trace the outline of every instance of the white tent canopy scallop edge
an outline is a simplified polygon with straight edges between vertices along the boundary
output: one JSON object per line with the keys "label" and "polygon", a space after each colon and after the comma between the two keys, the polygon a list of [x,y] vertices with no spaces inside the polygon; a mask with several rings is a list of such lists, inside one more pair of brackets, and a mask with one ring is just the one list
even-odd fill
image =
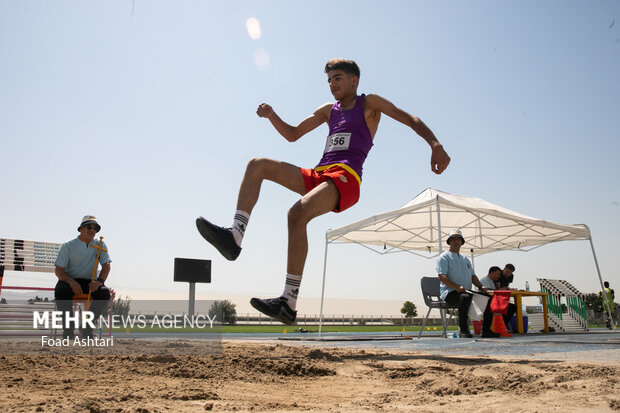
{"label": "white tent canopy scallop edge", "polygon": [[569,240],[590,240],[590,231],[586,225],[572,225],[556,223],[530,217],[507,209],[478,198],[455,195],[428,188],[404,206],[396,210],[373,216],[346,226],[328,231],[326,235],[328,243],[356,243],[368,246],[380,246],[383,250],[376,250],[380,253],[407,251],[420,251],[429,259],[441,253],[444,245],[441,241],[454,229],[460,228],[467,242],[465,248],[476,255],[503,250],[530,250],[548,243]]}

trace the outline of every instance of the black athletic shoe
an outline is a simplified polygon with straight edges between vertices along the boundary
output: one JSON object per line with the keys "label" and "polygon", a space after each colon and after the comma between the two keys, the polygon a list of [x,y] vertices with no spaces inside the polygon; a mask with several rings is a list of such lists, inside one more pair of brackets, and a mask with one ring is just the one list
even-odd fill
{"label": "black athletic shoe", "polygon": [[228,260],[233,261],[239,256],[241,249],[236,243],[231,230],[227,228],[220,227],[212,224],[202,217],[196,218],[196,225],[198,230],[204,239],[205,239],[210,243]]}
{"label": "black athletic shoe", "polygon": [[482,338],[497,338],[501,337],[501,334],[499,333],[494,332],[490,330],[488,331],[483,331],[481,335]]}
{"label": "black athletic shoe", "polygon": [[473,338],[473,334],[472,336],[471,332],[462,332],[462,330],[459,334],[459,338]]}
{"label": "black athletic shoe", "polygon": [[291,309],[288,304],[286,298],[282,297],[275,298],[268,299],[252,298],[249,303],[256,309],[262,313],[275,319],[287,325],[292,325],[295,321],[297,312]]}

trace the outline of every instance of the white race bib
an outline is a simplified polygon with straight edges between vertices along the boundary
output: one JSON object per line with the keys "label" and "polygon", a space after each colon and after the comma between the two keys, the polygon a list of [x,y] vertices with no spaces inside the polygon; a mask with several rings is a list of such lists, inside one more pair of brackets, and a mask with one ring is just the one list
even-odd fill
{"label": "white race bib", "polygon": [[336,133],[327,137],[326,145],[325,148],[324,153],[334,151],[345,150],[349,148],[350,143],[351,133]]}

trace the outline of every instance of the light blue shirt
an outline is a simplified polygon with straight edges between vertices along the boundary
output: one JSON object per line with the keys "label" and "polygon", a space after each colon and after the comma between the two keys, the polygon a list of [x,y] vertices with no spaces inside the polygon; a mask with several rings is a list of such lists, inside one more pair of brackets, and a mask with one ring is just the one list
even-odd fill
{"label": "light blue shirt", "polygon": [[[76,238],[66,242],[61,246],[54,265],[64,268],[67,275],[74,279],[91,279],[98,249],[91,246],[98,246],[100,240],[94,239],[88,244]],[[111,263],[111,259],[107,251],[101,251],[99,257],[99,264]],[[107,250],[106,244],[102,241],[101,247]]]}
{"label": "light blue shirt", "polygon": [[495,281],[494,281],[487,276],[486,276],[481,279],[480,280],[481,284],[485,287],[490,290],[495,290],[496,288]]}
{"label": "light blue shirt", "polygon": [[[472,277],[474,273],[472,266],[468,258],[463,255],[446,251],[438,257],[436,265],[436,270],[438,274],[445,274],[451,281],[468,289],[472,289]],[[440,282],[440,295],[443,300],[446,296],[450,291],[454,291],[455,290]]]}

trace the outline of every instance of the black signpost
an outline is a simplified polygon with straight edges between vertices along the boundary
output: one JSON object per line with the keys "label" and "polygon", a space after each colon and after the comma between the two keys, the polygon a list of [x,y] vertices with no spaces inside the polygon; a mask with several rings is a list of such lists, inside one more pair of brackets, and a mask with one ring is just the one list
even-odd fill
{"label": "black signpost", "polygon": [[195,295],[195,285],[197,282],[202,283],[211,283],[211,260],[183,258],[175,258],[174,271],[174,282],[189,282],[189,307],[188,314],[190,317],[194,315]]}

